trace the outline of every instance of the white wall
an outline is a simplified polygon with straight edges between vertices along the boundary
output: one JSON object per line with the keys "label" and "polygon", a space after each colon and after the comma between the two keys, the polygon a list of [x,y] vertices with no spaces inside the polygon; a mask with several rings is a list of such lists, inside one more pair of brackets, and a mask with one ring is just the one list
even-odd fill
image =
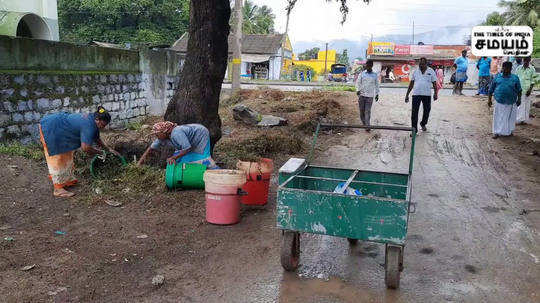
{"label": "white wall", "polygon": [[0,0],[0,10],[18,12],[30,12],[45,18],[56,20],[58,20],[57,5],[57,0]]}
{"label": "white wall", "polygon": [[269,79],[272,80],[279,80],[280,78],[281,58],[282,57],[270,57],[269,64]]}
{"label": "white wall", "polygon": [[44,20],[48,27],[49,37],[44,39],[47,39],[58,41],[59,39],[59,27],[58,23],[57,0],[0,0],[0,11],[4,11],[22,13],[32,13],[39,16]]}

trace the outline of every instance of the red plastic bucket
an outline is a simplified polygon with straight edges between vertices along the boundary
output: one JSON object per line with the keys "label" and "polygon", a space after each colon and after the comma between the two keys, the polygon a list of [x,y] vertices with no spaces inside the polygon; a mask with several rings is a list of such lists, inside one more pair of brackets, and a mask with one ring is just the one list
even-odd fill
{"label": "red plastic bucket", "polygon": [[210,193],[206,193],[206,221],[213,224],[222,225],[229,225],[238,223],[240,220],[240,196],[235,194],[235,195],[214,194]]}
{"label": "red plastic bucket", "polygon": [[249,162],[239,161],[237,164],[237,168],[244,171],[247,177],[247,182],[241,189],[246,192],[248,194],[242,197],[241,202],[246,205],[254,205],[261,206],[267,204],[268,200],[270,180],[273,170],[273,162],[271,159],[263,158],[256,162]]}
{"label": "red plastic bucket", "polygon": [[258,206],[266,205],[268,201],[269,190],[270,180],[261,180],[259,181],[255,180],[251,181],[247,181],[245,185],[241,189],[249,194],[242,197],[241,202],[246,205],[260,205]]}
{"label": "red plastic bucket", "polygon": [[238,170],[207,170],[204,175],[206,198],[206,221],[213,224],[224,225],[237,224],[240,220],[240,202],[241,198],[238,190],[245,184],[245,172]]}

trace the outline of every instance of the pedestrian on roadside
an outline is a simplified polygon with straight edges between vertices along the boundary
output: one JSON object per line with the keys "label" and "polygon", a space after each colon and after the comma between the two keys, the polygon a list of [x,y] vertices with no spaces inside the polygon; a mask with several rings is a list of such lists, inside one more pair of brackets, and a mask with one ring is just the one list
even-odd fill
{"label": "pedestrian on roadside", "polygon": [[306,73],[307,82],[311,82],[311,70],[307,70]]}
{"label": "pedestrian on roadside", "polygon": [[522,66],[522,58],[520,57],[510,57],[509,56],[508,61],[512,63],[512,69],[511,73],[514,74],[516,74],[517,69],[521,64]]}
{"label": "pedestrian on roadside", "polygon": [[495,77],[490,88],[488,98],[488,107],[492,107],[492,96],[494,95],[496,101],[493,112],[493,125],[492,129],[494,140],[500,136],[511,136],[515,128],[517,111],[517,107],[521,104],[521,94],[522,88],[518,76],[511,73],[512,69],[512,63],[507,61],[502,65],[503,72]]}
{"label": "pedestrian on roadside", "polygon": [[462,52],[462,56],[456,58],[454,62],[454,66],[456,69],[455,79],[455,83],[453,93],[455,95],[463,95],[462,91],[464,83],[467,81],[467,73],[468,63],[467,54],[467,50],[463,50]]}
{"label": "pedestrian on roadside", "polygon": [[302,71],[300,71],[300,81],[303,82],[304,82],[304,72]]}
{"label": "pedestrian on roadside", "polygon": [[489,90],[490,80],[490,71],[491,63],[492,59],[484,56],[479,59],[476,66],[478,70],[478,76],[479,81],[478,86],[478,91],[476,95],[487,95]]}
{"label": "pedestrian on roadside", "polygon": [[411,90],[413,91],[412,100],[412,108],[411,123],[413,128],[417,130],[419,106],[421,102],[423,107],[423,115],[420,124],[423,131],[427,131],[426,125],[427,125],[431,108],[431,88],[433,88],[433,100],[438,100],[437,79],[436,75],[432,68],[427,67],[427,59],[423,57],[419,61],[419,68],[414,71],[412,75],[405,99],[405,102],[408,103]]}
{"label": "pedestrian on roadside", "polygon": [[502,58],[500,57],[493,57],[490,68],[491,81],[492,81],[494,77],[502,71]]}
{"label": "pedestrian on roadside", "polygon": [[[356,84],[357,94],[359,98],[358,100],[360,117],[362,123],[366,126],[370,126],[371,109],[373,102],[373,100],[378,101],[379,97],[380,83],[377,73],[373,72],[373,60],[367,60],[366,65],[366,70],[361,73],[358,77]],[[365,131],[370,132],[369,127]]]}
{"label": "pedestrian on roadside", "polygon": [[526,124],[530,119],[530,110],[533,97],[532,98],[532,93],[534,84],[535,70],[530,64],[531,60],[531,56],[523,58],[523,64],[516,68],[516,74],[520,81],[521,87],[526,96],[522,98],[521,104],[517,109],[517,118],[516,122],[519,124]]}
{"label": "pedestrian on roadside", "polygon": [[437,83],[437,89],[438,91],[443,88],[444,82],[444,74],[443,67],[439,65],[436,71]]}

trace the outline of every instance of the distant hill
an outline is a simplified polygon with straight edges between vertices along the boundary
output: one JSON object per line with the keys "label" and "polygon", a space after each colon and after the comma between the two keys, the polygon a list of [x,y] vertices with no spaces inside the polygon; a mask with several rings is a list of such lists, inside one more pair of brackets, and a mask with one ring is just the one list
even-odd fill
{"label": "distant hill", "polygon": [[[473,24],[469,27],[457,26],[450,26],[436,29],[436,30],[416,34],[414,40],[415,44],[422,42],[426,44],[440,44],[444,45],[459,44],[464,44],[464,37],[470,34]],[[343,49],[347,49],[351,60],[358,57],[364,58],[368,44],[371,38],[366,36],[361,36],[354,40],[344,39],[333,40],[329,41],[329,49],[335,49],[339,52],[343,51]],[[373,41],[386,41],[393,42],[397,44],[411,44],[412,40],[412,35],[408,34],[401,34],[399,35],[387,35],[375,37],[374,36]],[[295,54],[298,54],[306,50],[314,47],[318,47],[322,50],[324,50],[326,41],[298,41],[293,44]]]}

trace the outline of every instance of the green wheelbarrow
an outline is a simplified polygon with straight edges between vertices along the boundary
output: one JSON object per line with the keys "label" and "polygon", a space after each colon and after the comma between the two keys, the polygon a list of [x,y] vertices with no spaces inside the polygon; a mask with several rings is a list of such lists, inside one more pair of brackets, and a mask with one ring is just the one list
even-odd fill
{"label": "green wheelbarrow", "polygon": [[[281,264],[286,271],[295,271],[299,265],[300,255],[300,233],[312,233],[347,238],[352,246],[359,240],[385,244],[385,283],[388,288],[399,288],[400,274],[403,269],[403,257],[409,214],[414,212],[414,205],[411,201],[413,160],[416,133],[414,128],[386,126],[369,126],[370,129],[405,131],[412,133],[408,173],[396,173],[311,165],[310,162],[320,128],[368,128],[360,125],[341,125],[319,124],[314,134],[313,145],[307,160],[291,159],[280,169],[277,197],[277,227],[282,230]],[[346,192],[349,187],[359,190],[361,194]]]}

